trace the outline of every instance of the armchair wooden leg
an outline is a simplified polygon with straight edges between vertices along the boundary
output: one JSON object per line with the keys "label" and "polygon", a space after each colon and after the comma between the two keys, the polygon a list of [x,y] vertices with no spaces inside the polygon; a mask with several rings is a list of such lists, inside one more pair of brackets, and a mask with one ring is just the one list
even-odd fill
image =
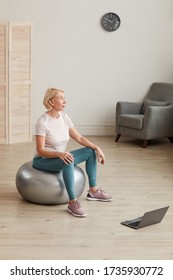
{"label": "armchair wooden leg", "polygon": [[173,142],[173,137],[168,137],[169,140],[172,144]]}
{"label": "armchair wooden leg", "polygon": [[117,134],[116,139],[115,137],[115,142],[119,142],[118,141],[121,136],[121,134]]}
{"label": "armchair wooden leg", "polygon": [[147,147],[148,141],[149,140],[143,140],[143,142],[142,147],[145,148]]}

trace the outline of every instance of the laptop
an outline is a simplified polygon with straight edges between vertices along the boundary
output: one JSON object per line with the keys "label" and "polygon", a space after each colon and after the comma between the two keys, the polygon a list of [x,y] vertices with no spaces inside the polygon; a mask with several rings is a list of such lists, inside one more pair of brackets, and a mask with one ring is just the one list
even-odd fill
{"label": "laptop", "polygon": [[129,220],[120,223],[123,225],[130,227],[134,229],[138,229],[151,225],[158,223],[160,223],[165,215],[169,207],[168,205],[167,207],[165,207],[158,209],[147,212],[145,212],[143,216],[135,219]]}

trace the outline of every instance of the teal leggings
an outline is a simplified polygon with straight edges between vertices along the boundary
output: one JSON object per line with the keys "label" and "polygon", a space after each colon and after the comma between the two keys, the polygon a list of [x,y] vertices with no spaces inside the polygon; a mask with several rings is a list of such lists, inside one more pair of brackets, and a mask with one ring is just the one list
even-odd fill
{"label": "teal leggings", "polygon": [[84,147],[86,148],[81,148],[77,150],[72,151],[69,153],[73,154],[74,160],[73,162],[69,164],[65,164],[60,158],[46,158],[38,156],[33,158],[33,167],[37,169],[46,171],[55,172],[60,172],[62,169],[63,177],[67,191],[70,200],[72,200],[76,198],[76,197],[74,189],[74,166],[79,164],[83,162],[85,162],[86,174],[87,172],[90,187],[96,186],[96,170],[97,168],[96,155],[94,150],[90,148]]}

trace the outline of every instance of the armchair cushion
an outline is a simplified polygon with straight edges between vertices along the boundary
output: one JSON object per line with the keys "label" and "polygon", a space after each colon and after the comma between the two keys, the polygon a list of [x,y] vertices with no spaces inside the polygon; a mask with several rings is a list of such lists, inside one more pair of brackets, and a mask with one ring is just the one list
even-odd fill
{"label": "armchair cushion", "polygon": [[142,129],[143,125],[144,115],[140,114],[123,114],[119,115],[118,121],[118,125],[131,128],[136,129],[140,129],[138,130]]}
{"label": "armchair cushion", "polygon": [[167,101],[156,101],[148,99],[146,99],[143,104],[141,111],[141,114],[144,114],[146,110],[149,106],[168,106],[169,104],[169,102]]}

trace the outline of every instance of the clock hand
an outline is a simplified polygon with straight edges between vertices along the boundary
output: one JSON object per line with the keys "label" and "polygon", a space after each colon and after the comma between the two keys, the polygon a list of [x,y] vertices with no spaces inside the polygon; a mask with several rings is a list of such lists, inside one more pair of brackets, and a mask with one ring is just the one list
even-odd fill
{"label": "clock hand", "polygon": [[110,22],[114,23],[112,22],[117,21],[117,19],[115,19]]}
{"label": "clock hand", "polygon": [[108,22],[112,23],[112,21],[106,18],[104,20],[108,21]]}

